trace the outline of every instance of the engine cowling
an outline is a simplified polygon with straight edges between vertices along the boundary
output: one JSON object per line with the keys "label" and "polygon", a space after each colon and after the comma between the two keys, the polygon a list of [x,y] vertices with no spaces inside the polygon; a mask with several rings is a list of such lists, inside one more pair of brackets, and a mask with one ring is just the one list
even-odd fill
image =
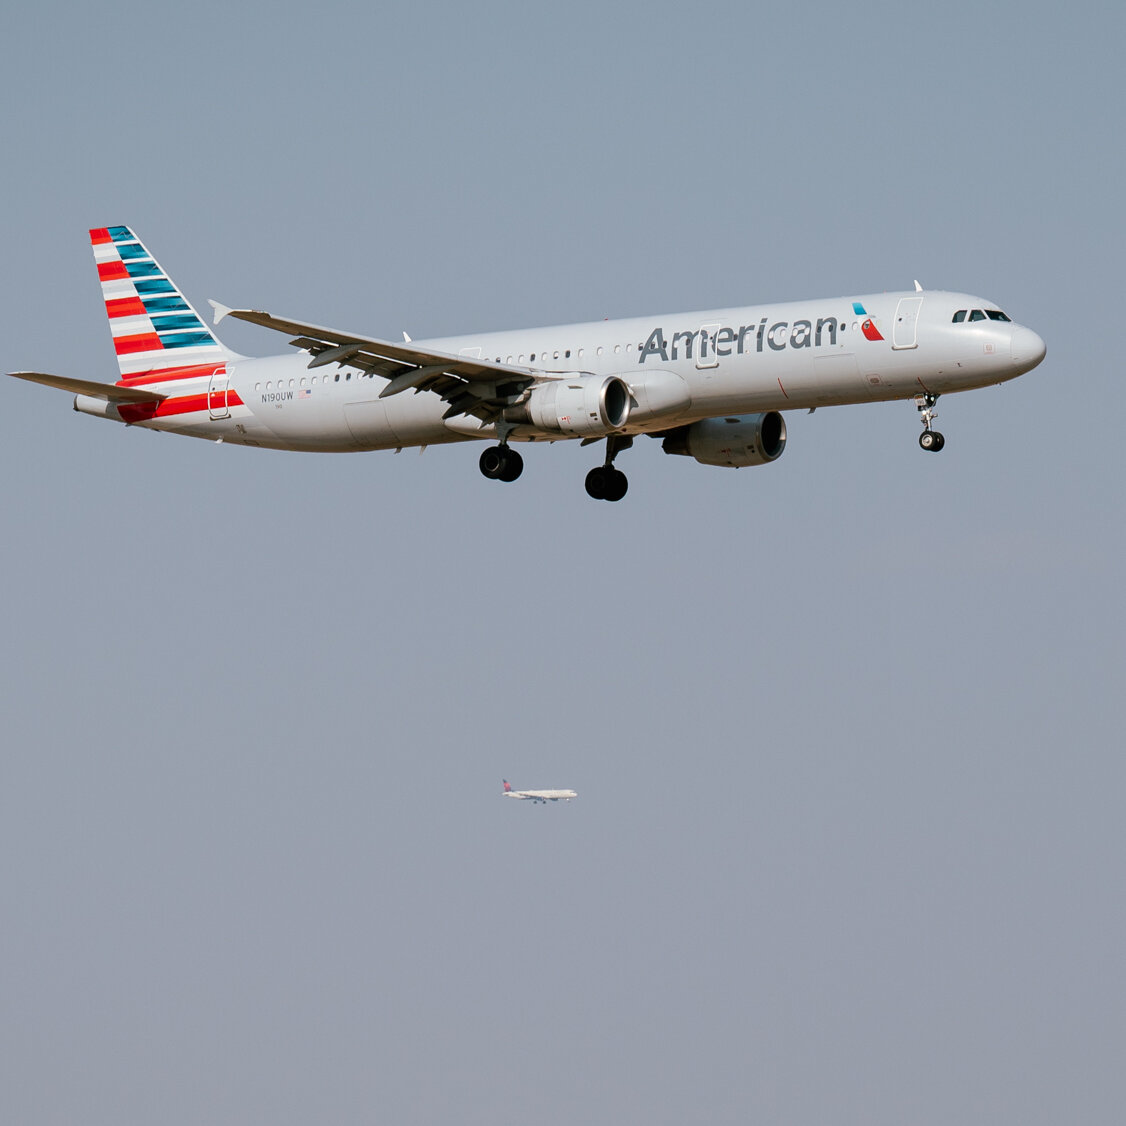
{"label": "engine cowling", "polygon": [[768,464],[782,455],[786,442],[786,423],[778,411],[746,416],[706,419],[678,429],[667,435],[662,443],[665,453],[692,456],[702,464],[726,467],[742,467]]}
{"label": "engine cowling", "polygon": [[531,425],[546,432],[580,436],[602,436],[624,427],[630,415],[630,390],[620,377],[579,376],[574,378],[544,382],[532,388],[526,401],[504,412],[506,421]]}

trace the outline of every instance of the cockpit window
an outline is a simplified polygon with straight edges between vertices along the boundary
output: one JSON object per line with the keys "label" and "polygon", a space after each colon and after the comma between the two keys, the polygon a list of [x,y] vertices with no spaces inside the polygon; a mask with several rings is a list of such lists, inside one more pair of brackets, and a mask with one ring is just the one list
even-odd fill
{"label": "cockpit window", "polygon": [[986,310],[986,313],[990,320],[1006,322],[1010,322],[1010,318],[1003,312],[999,310]]}
{"label": "cockpit window", "polygon": [[952,319],[954,323],[960,323],[964,322],[967,314],[967,310],[963,309],[955,312]]}
{"label": "cockpit window", "polygon": [[981,310],[975,309],[970,312],[969,320],[972,322],[977,321],[982,321],[986,319],[985,313]]}

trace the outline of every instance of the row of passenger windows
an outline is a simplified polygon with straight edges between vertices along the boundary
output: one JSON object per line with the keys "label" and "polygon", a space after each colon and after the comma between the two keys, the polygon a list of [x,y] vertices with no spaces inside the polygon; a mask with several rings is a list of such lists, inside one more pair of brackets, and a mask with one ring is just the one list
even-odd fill
{"label": "row of passenger windows", "polygon": [[[506,357],[495,356],[495,363],[516,364],[535,363],[538,355],[541,365],[551,360],[568,359],[572,357],[572,349],[535,352],[528,354],[510,354]],[[307,377],[298,379],[278,380],[276,384],[277,389],[303,387],[307,385]],[[612,345],[612,354],[633,353],[635,347],[632,343]],[[995,320],[1010,320],[1005,314],[997,311],[988,311],[988,316]],[[597,346],[594,354],[600,357],[610,350],[610,346]],[[986,316],[979,310],[974,310],[970,320],[983,320]],[[954,322],[965,320],[966,311],[962,310],[954,315]],[[371,373],[357,372],[357,378],[375,378]],[[575,354],[578,359],[584,358],[585,349],[579,347]],[[264,385],[265,390],[274,389],[275,382],[267,380]],[[308,383],[316,385],[319,377],[315,375],[308,378]],[[845,333],[847,326],[843,320],[839,325],[839,332]],[[339,371],[332,376],[332,381],[340,382],[341,376]],[[638,352],[644,351],[644,341],[635,345]],[[330,382],[330,376],[320,376],[321,381],[326,384]],[[349,369],[344,376],[345,380],[352,380],[352,373]],[[255,383],[255,391],[263,390],[263,383]],[[709,338],[713,347],[715,343],[715,333]],[[853,322],[853,330],[858,329],[858,322]]]}
{"label": "row of passenger windows", "polygon": [[[317,384],[319,380],[327,385],[330,381],[340,382],[342,373],[338,371],[331,377],[327,374],[319,377],[315,375],[309,377],[291,378],[287,381],[283,379],[275,381],[268,380],[264,383],[258,382],[254,385],[256,391],[278,389],[304,387]],[[375,378],[372,373],[356,372],[356,378]],[[349,370],[344,373],[344,379],[350,381],[353,377],[353,371]]]}
{"label": "row of passenger windows", "polygon": [[965,321],[983,321],[987,319],[991,320],[1011,323],[1011,319],[1003,312],[998,310],[984,310],[978,309],[970,310],[967,317],[967,309],[956,311],[952,319],[954,323],[961,323]]}

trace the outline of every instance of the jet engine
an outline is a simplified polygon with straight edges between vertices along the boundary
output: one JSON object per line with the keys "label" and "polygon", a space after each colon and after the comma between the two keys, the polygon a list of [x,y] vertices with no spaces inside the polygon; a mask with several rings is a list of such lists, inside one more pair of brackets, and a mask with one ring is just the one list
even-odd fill
{"label": "jet engine", "polygon": [[782,454],[786,441],[786,426],[781,413],[771,412],[746,416],[706,419],[669,432],[662,443],[665,453],[692,456],[702,464],[727,467],[740,467],[760,465],[772,462]]}
{"label": "jet engine", "polygon": [[532,387],[525,401],[505,411],[505,421],[530,425],[547,432],[578,436],[603,436],[624,426],[630,414],[630,392],[626,382],[615,376],[579,376],[572,378],[547,381]]}

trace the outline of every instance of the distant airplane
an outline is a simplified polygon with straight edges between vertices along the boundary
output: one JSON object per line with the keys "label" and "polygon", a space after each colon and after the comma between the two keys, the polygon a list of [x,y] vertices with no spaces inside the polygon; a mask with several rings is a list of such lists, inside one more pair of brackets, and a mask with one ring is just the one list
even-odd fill
{"label": "distant airplane", "polygon": [[544,803],[551,801],[565,800],[569,801],[577,796],[577,792],[571,789],[557,790],[513,790],[507,780],[502,780],[505,797]]}
{"label": "distant airplane", "polygon": [[1037,367],[1046,351],[1038,334],[1015,323],[991,301],[965,294],[916,290],[473,335],[420,342],[390,342],[212,302],[216,325],[225,315],[285,333],[299,352],[265,358],[246,358],[224,347],[129,227],[115,226],[90,231],[121,378],[113,385],[25,370],[11,375],[72,392],[75,410],[132,425],[253,447],[332,452],[390,449],[486,439],[496,442],[481,454],[478,467],[486,478],[513,483],[523,471],[523,458],[514,446],[578,438],[584,445],[605,439],[605,457],[586,476],[586,492],[596,500],[619,501],[629,484],[613,461],[642,434],[661,439],[664,451],[716,467],[768,465],[782,455],[788,437],[782,411],[891,400],[914,400],[923,428],[918,442],[925,451],[941,451],[945,438],[931,427],[939,395],[999,384]]}

